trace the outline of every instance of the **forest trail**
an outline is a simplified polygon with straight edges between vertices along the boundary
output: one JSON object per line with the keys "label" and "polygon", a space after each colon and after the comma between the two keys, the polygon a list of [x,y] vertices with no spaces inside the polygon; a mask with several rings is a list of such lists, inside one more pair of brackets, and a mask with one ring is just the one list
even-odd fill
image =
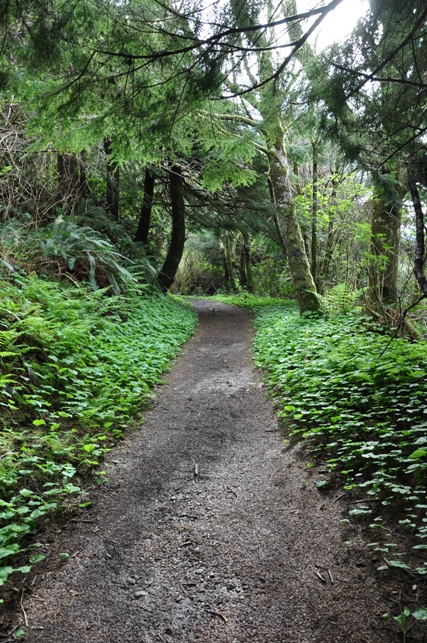
{"label": "forest trail", "polygon": [[[221,304],[196,301],[201,324],[159,391],[156,405],[147,414],[143,430],[127,436],[125,443],[111,453],[108,486],[93,492],[93,505],[81,520],[65,524],[50,545],[52,553],[47,562],[39,565],[32,593],[22,601],[28,621],[26,642],[33,643],[158,643],[389,643],[397,640],[378,617],[385,609],[370,566],[357,546],[346,547],[338,492],[322,495],[315,486],[317,474],[308,469],[302,448],[290,448],[284,443],[271,402],[267,401],[249,351],[253,324],[245,311]],[[68,559],[59,558],[60,551],[70,554]]]}

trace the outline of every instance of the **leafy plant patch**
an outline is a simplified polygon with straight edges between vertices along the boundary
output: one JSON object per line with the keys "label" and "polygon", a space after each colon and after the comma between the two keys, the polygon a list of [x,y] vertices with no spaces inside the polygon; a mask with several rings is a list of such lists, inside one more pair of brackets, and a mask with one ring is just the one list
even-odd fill
{"label": "leafy plant patch", "polygon": [[[126,295],[109,296],[105,290],[91,291],[80,285],[68,285],[46,281],[34,276],[15,277],[13,282],[4,280],[1,284],[0,311],[0,405],[2,418],[0,428],[0,587],[16,569],[10,561],[22,550],[24,537],[35,532],[41,519],[54,509],[69,504],[68,498],[76,498],[73,502],[82,502],[79,479],[84,471],[94,470],[101,474],[103,456],[137,413],[147,405],[151,389],[194,329],[196,318],[192,308],[175,298],[136,290]],[[29,552],[30,562],[37,562],[43,555]],[[30,568],[26,565],[17,569],[25,574]]]}
{"label": "leafy plant patch", "polygon": [[[427,463],[427,368],[425,344],[396,339],[389,345],[389,337],[369,318],[351,313],[328,317],[310,316],[300,317],[295,309],[288,308],[281,309],[260,309],[256,321],[257,332],[254,349],[257,365],[265,369],[269,388],[280,403],[279,415],[291,423],[292,435],[300,437],[312,444],[314,450],[326,457],[328,470],[344,478],[345,489],[367,502],[357,502],[350,514],[354,516],[370,516],[374,505],[380,515],[370,524],[380,534],[384,529],[382,518],[391,506],[401,525],[407,527],[413,540],[414,551],[421,555],[427,550],[427,508],[426,485]],[[384,561],[382,568],[408,568],[404,554],[395,554],[392,543],[385,552],[380,552]],[[419,574],[427,574],[427,563],[420,562],[415,571]],[[381,550],[383,540],[372,544]]]}
{"label": "leafy plant patch", "polygon": [[234,295],[216,295],[212,297],[209,297],[210,300],[223,302],[230,305],[234,305],[242,307],[252,312],[265,308],[289,306],[293,309],[295,305],[293,301],[284,299],[277,297],[272,297],[256,295],[248,292],[244,292]]}

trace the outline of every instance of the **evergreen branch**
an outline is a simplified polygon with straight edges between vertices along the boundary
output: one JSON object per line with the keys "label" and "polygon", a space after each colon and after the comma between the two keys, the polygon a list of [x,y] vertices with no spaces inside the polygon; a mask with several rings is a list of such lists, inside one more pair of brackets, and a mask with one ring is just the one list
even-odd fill
{"label": "evergreen branch", "polygon": [[[310,36],[317,28],[328,14],[336,8],[343,0],[333,0],[326,6],[316,12],[320,14],[318,18],[302,37],[293,43],[293,48],[291,52],[281,64],[275,72],[265,79],[250,87],[226,96],[221,96],[222,99],[226,99],[244,95],[255,90],[263,87],[273,81],[277,81],[281,74],[289,63],[306,42]],[[269,25],[265,26],[273,26],[273,22]],[[296,20],[297,16],[294,16],[294,21]]]}
{"label": "evergreen branch", "polygon": [[[94,52],[110,56],[125,58],[128,60],[148,60],[153,61],[168,57],[186,53],[205,46],[219,44],[223,46],[230,46],[222,41],[226,38],[233,35],[247,34],[296,22],[306,20],[314,16],[319,15],[318,19],[301,39],[290,45],[294,47],[295,51],[298,50],[328,13],[337,7],[343,0],[332,0],[329,5],[291,16],[288,16],[279,20],[245,27],[238,27],[230,28],[206,38],[202,38],[198,39],[193,36],[194,42],[184,47],[176,49],[165,49],[147,54],[133,54],[129,52],[120,52],[96,48]],[[171,34],[174,38],[178,36],[176,33]],[[202,53],[206,54],[209,50],[209,46],[207,50]]]}
{"label": "evergreen branch", "polygon": [[237,114],[227,114],[213,113],[209,113],[205,111],[201,111],[200,113],[205,115],[214,116],[220,120],[227,121],[232,121],[238,123],[245,124],[249,125],[253,127],[259,127],[259,123],[253,119]]}
{"label": "evergreen branch", "polygon": [[375,76],[390,62],[396,57],[396,55],[410,43],[419,27],[423,24],[427,17],[427,7],[426,7],[416,22],[409,34],[400,42],[398,46],[393,49],[379,65],[375,68],[371,74],[368,74],[361,84],[360,84],[351,92],[347,98],[349,98],[359,93],[359,92],[366,83],[374,79]]}
{"label": "evergreen branch", "polygon": [[353,76],[358,76],[363,78],[367,81],[394,83],[401,85],[407,85],[423,89],[427,88],[427,84],[423,82],[416,82],[402,78],[394,78],[389,76],[383,77],[373,76],[364,72],[355,70],[340,64],[332,62],[330,62],[331,66],[332,66],[339,70],[350,74]]}
{"label": "evergreen branch", "polygon": [[[242,116],[236,115],[224,115],[215,113],[209,114],[206,112],[200,112],[203,114],[208,116],[214,116],[220,120],[233,121],[251,125],[251,126],[255,127],[259,126],[257,122]],[[251,141],[252,145],[259,151],[263,153],[268,156],[269,155],[277,156],[273,150],[266,147],[254,141]],[[222,127],[216,121],[215,125],[218,130],[223,134],[231,136],[238,139],[241,139],[241,136]]]}

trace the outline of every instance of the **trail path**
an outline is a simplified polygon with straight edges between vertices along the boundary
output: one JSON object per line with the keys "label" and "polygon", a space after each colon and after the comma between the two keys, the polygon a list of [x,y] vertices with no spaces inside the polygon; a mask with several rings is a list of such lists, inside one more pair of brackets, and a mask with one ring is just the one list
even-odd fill
{"label": "trail path", "polygon": [[[247,313],[228,306],[203,302],[196,302],[201,324],[159,391],[157,405],[146,414],[146,424],[111,454],[108,488],[93,492],[94,503],[84,521],[68,523],[51,543],[52,557],[39,572],[32,593],[22,602],[28,618],[27,639],[31,643],[304,643],[389,643],[398,639],[384,630],[379,615],[383,610],[373,574],[356,548],[345,546],[340,505],[335,494],[323,495],[315,488],[316,474],[310,475],[302,450],[285,446],[271,403],[266,400],[259,376],[253,368],[250,352],[252,325]],[[58,552],[68,552],[69,559],[59,562]]]}

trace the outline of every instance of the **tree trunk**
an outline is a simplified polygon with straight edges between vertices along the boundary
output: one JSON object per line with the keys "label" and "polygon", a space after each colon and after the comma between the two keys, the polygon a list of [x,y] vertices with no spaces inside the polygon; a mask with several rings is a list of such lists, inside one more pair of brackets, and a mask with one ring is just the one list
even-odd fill
{"label": "tree trunk", "polygon": [[87,199],[88,195],[88,190],[86,170],[86,161],[87,153],[84,149],[80,154],[79,165],[79,198]]}
{"label": "tree trunk", "polygon": [[398,256],[402,213],[400,204],[394,199],[386,199],[382,191],[374,186],[374,198],[371,222],[371,250],[376,259],[370,270],[370,286],[374,300],[390,304],[397,302],[397,290]]}
{"label": "tree trunk", "polygon": [[148,238],[150,225],[154,190],[155,180],[154,172],[147,167],[145,171],[144,188],[144,195],[140,213],[140,217],[138,227],[134,239],[135,242],[140,242],[144,244],[148,244]]}
{"label": "tree trunk", "polygon": [[418,190],[417,185],[415,180],[411,179],[409,182],[409,186],[414,208],[416,223],[416,248],[414,264],[414,274],[422,294],[427,298],[427,279],[424,273],[425,253],[425,236],[424,215]]}
{"label": "tree trunk", "polygon": [[312,202],[311,225],[311,273],[317,289],[318,287],[317,253],[317,229],[318,207],[318,152],[317,141],[312,141]]}
{"label": "tree trunk", "polygon": [[119,199],[119,190],[120,172],[117,163],[111,161],[111,140],[108,138],[104,138],[104,148],[106,156],[106,182],[107,186],[106,197],[106,210],[114,220],[118,223],[120,222]]}
{"label": "tree trunk", "polygon": [[329,273],[335,246],[336,236],[335,232],[336,204],[338,180],[337,174],[335,173],[332,178],[332,187],[330,201],[332,209],[330,209],[327,234],[323,259],[321,265],[318,269],[318,274],[322,276],[322,289],[328,285]]}
{"label": "tree trunk", "polygon": [[247,278],[246,267],[245,252],[243,244],[242,244],[240,248],[240,252],[239,275],[239,279],[242,289],[247,289]]}
{"label": "tree trunk", "polygon": [[298,219],[294,207],[291,182],[290,182],[288,162],[285,148],[282,140],[278,140],[274,144],[269,155],[269,172],[279,219],[282,236],[284,243],[296,299],[301,314],[307,311],[315,311],[319,309],[319,302],[316,296],[316,289],[311,272]]}
{"label": "tree trunk", "polygon": [[279,240],[282,246],[285,256],[286,256],[285,240],[283,236],[283,231],[280,223],[278,210],[277,210],[274,192],[272,182],[270,177],[268,177],[268,184],[270,195],[271,201],[275,206],[273,210],[274,221]]}
{"label": "tree trunk", "polygon": [[184,194],[183,179],[180,166],[172,166],[170,170],[170,189],[172,216],[172,233],[169,248],[163,265],[158,276],[158,280],[161,288],[164,292],[168,291],[174,280],[183,253],[185,241],[185,213]]}
{"label": "tree trunk", "polygon": [[252,269],[251,258],[251,247],[249,235],[246,232],[242,233],[243,237],[243,248],[244,254],[246,275],[246,279],[247,283],[246,284],[247,290],[252,294],[254,290],[253,283]]}
{"label": "tree trunk", "polygon": [[233,293],[237,292],[237,288],[235,279],[234,274],[232,253],[230,248],[228,236],[226,232],[223,237],[220,241],[220,246],[223,252],[224,262],[225,281],[227,290],[233,292]]}

